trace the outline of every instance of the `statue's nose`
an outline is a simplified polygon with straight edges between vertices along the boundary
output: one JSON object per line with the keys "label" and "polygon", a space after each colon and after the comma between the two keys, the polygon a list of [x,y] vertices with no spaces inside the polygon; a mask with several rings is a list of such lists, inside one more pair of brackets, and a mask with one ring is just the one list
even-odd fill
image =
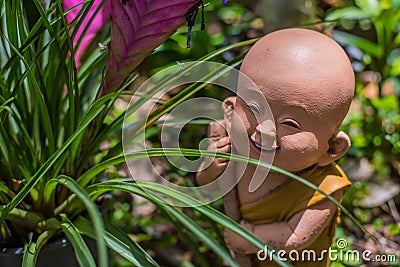
{"label": "statue's nose", "polygon": [[277,148],[276,135],[276,128],[274,123],[272,119],[268,119],[263,121],[256,127],[255,136],[255,140],[254,140],[257,144],[262,146],[262,148],[269,149],[273,149]]}

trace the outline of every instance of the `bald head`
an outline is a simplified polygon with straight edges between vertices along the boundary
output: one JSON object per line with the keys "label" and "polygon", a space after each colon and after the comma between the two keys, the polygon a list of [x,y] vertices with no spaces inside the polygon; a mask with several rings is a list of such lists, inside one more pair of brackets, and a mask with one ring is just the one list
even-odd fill
{"label": "bald head", "polygon": [[347,112],[354,93],[354,76],[351,64],[343,49],[333,40],[325,35],[315,31],[304,29],[284,29],[266,35],[253,46],[243,61],[241,71],[251,78],[263,92],[268,101],[280,101],[288,105],[292,103],[304,106],[305,109],[317,116],[321,116],[327,112],[336,112],[338,123],[340,124]]}

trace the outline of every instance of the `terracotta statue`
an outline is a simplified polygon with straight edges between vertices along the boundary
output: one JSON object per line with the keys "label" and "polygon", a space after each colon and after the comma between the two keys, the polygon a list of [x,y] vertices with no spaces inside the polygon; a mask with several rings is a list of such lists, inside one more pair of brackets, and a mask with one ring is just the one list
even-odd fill
{"label": "terracotta statue", "polygon": [[[268,34],[256,43],[246,56],[240,70],[254,81],[259,89],[244,86],[238,81],[237,97],[231,97],[225,100],[224,110],[226,117],[224,121],[211,123],[209,127],[209,135],[214,142],[212,147],[221,152],[229,152],[241,154],[242,143],[235,143],[231,136],[241,136],[249,142],[250,158],[259,159],[261,153],[275,153],[273,165],[294,173],[308,180],[340,202],[343,195],[350,185],[349,180],[335,161],[345,154],[350,146],[349,136],[338,129],[348,111],[354,92],[355,79],[350,61],[341,47],[329,37],[315,31],[303,29],[285,29]],[[232,178],[238,180],[237,186],[224,197],[225,212],[275,250],[283,250],[288,253],[279,255],[295,266],[327,266],[329,262],[328,253],[322,254],[323,259],[318,259],[323,251],[329,248],[334,239],[334,233],[339,217],[339,209],[322,194],[282,174],[270,171],[260,186],[254,191],[250,192],[249,188],[256,169],[256,165],[247,165],[239,178],[233,171]],[[234,251],[238,261],[243,266],[277,266],[270,260],[259,260],[256,256],[260,250],[231,231],[225,231],[225,239],[229,248]],[[203,185],[215,180],[223,173],[229,162],[221,159],[215,159],[209,166],[197,174],[198,185]],[[288,254],[292,249],[300,253],[305,250],[315,250],[317,260],[291,261]],[[266,108],[259,104],[266,100],[274,118],[262,118]]]}

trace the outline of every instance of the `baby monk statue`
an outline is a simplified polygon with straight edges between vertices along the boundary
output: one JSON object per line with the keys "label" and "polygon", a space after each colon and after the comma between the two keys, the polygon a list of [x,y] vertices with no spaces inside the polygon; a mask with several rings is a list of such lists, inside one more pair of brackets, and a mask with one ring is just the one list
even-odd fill
{"label": "baby monk statue", "polygon": [[[250,50],[244,59],[240,71],[246,75],[255,83],[256,88],[238,81],[237,96],[227,98],[224,102],[225,120],[218,122],[214,122],[209,125],[209,136],[216,151],[244,155],[247,148],[249,157],[259,160],[263,160],[264,155],[274,154],[272,164],[295,174],[309,181],[324,192],[340,202],[350,183],[343,170],[334,162],[347,152],[350,146],[349,136],[338,129],[347,113],[354,94],[355,79],[351,64],[343,49],[333,40],[327,36],[316,31],[304,29],[285,29],[268,34],[257,42]],[[238,222],[278,253],[279,258],[296,266],[329,266],[328,250],[334,240],[334,234],[339,218],[339,209],[326,196],[300,182],[274,171],[265,169],[249,164],[239,169],[244,164],[216,158],[206,167],[197,173],[197,181],[199,185],[204,185],[216,180],[226,169],[228,165],[233,164],[232,179],[238,183],[224,198],[225,213],[233,215]],[[225,240],[228,246],[235,254],[236,259],[242,267],[259,266],[278,266],[268,257],[252,244],[231,231],[225,230]],[[262,182],[254,187],[254,180]],[[266,115],[271,110],[271,116]],[[259,179],[263,174],[265,179]]]}

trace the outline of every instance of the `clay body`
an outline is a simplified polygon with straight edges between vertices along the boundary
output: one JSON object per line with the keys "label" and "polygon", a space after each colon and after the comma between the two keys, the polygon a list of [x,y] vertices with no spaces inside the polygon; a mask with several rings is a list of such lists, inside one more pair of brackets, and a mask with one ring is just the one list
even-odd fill
{"label": "clay body", "polygon": [[[354,75],[350,62],[341,47],[329,37],[315,31],[303,29],[285,29],[268,34],[255,44],[246,56],[240,71],[251,78],[257,86],[249,86],[239,78],[237,92],[238,96],[226,99],[224,109],[227,118],[222,122],[209,124],[209,133],[214,143],[209,147],[221,152],[230,152],[260,160],[266,157],[274,156],[273,165],[302,176],[339,201],[350,184],[346,176],[334,162],[346,153],[350,145],[349,137],[338,129],[348,111],[354,92]],[[338,217],[338,209],[333,203],[309,188],[279,173],[260,171],[255,165],[233,164],[232,179],[238,179],[237,185],[224,200],[225,212],[235,219],[274,249],[288,251],[294,250],[299,251],[311,248],[319,252],[330,247]],[[235,253],[242,266],[274,266],[272,262],[260,262],[254,256],[260,250],[230,231],[225,231],[226,243]],[[216,158],[208,167],[198,172],[197,180],[200,185],[206,184],[218,178],[223,173],[230,162]],[[292,262],[296,266],[327,266],[328,260],[326,256],[322,262]],[[263,182],[255,188],[251,184],[255,178]]]}

